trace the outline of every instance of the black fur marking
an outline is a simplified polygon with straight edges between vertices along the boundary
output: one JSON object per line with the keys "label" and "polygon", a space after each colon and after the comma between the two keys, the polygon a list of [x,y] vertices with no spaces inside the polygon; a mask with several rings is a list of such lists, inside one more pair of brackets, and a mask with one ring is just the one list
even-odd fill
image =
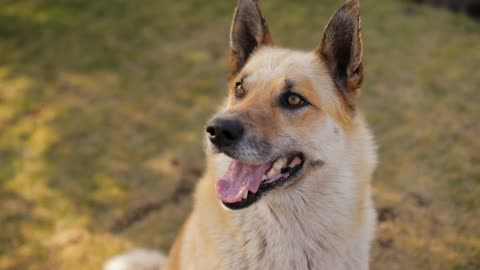
{"label": "black fur marking", "polygon": [[311,161],[311,163],[310,163],[313,168],[315,168],[323,166],[325,163],[325,161],[321,160],[313,160],[315,161]]}
{"label": "black fur marking", "polygon": [[284,86],[284,90],[282,91],[286,92],[290,92],[293,91],[295,86],[295,82],[294,81],[290,79],[286,79],[285,82]]}

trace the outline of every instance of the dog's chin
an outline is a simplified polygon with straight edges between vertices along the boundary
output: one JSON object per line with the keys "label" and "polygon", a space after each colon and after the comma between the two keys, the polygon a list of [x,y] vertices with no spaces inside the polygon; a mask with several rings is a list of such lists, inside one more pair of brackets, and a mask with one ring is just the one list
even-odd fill
{"label": "dog's chin", "polygon": [[[259,158],[253,155],[240,155],[226,151],[220,152],[232,158],[231,164],[224,178],[218,180],[216,185],[217,195],[222,204],[227,208],[231,210],[238,210],[247,208],[259,201],[270,192],[281,187],[289,186],[298,181],[303,177],[304,167],[306,160],[304,153],[300,152],[290,152],[270,158]],[[228,182],[229,181],[255,182],[255,184],[250,185],[247,183],[248,188],[238,188],[236,196],[225,198],[218,190],[218,181]],[[252,181],[251,177],[257,177],[258,181]],[[235,186],[235,184],[230,184],[229,185]],[[261,177],[261,182],[258,178]],[[231,175],[237,175],[234,177]]]}

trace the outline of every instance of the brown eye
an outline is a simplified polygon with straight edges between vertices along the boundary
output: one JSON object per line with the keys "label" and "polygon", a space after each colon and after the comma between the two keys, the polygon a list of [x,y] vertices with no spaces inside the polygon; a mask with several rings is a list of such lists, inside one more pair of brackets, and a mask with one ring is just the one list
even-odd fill
{"label": "brown eye", "polygon": [[302,108],[308,105],[309,105],[308,101],[303,97],[299,94],[297,94],[293,92],[285,92],[280,98],[280,104],[283,108],[291,110],[294,110]]}
{"label": "brown eye", "polygon": [[243,84],[239,82],[238,84],[237,82],[234,90],[234,93],[237,98],[241,98],[245,96],[246,92],[246,91],[243,86]]}
{"label": "brown eye", "polygon": [[302,105],[304,104],[304,100],[299,96],[295,94],[290,94],[287,99],[288,104],[293,107],[297,107]]}

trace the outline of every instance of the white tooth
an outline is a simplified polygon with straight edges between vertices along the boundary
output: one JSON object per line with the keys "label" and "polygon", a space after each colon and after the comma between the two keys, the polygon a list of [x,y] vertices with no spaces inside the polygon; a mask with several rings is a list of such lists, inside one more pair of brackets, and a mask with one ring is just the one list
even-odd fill
{"label": "white tooth", "polygon": [[285,159],[287,158],[283,158],[279,160],[274,163],[273,168],[278,169],[276,170],[281,170],[284,166],[285,165],[287,160]]}
{"label": "white tooth", "polygon": [[267,176],[265,175],[263,175],[262,180],[262,181],[267,180]]}
{"label": "white tooth", "polygon": [[279,170],[275,169],[277,168],[273,168],[267,173],[266,177],[267,175],[267,178],[271,179],[273,177],[277,175]]}
{"label": "white tooth", "polygon": [[243,199],[246,199],[248,196],[248,190],[246,190],[243,196]]}

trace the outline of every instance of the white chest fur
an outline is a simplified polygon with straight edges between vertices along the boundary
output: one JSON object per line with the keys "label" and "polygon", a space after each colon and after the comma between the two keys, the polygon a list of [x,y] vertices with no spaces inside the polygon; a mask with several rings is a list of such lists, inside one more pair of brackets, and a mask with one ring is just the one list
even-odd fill
{"label": "white chest fur", "polygon": [[[372,204],[368,193],[362,213],[362,224],[353,224],[355,219],[352,209],[355,202],[354,181],[349,181],[351,185],[341,180],[342,186],[338,186],[336,180],[323,183],[316,181],[317,186],[300,185],[296,190],[285,193],[271,194],[258,203],[248,209],[232,212],[232,219],[239,232],[234,234],[220,231],[216,231],[216,242],[222,254],[223,262],[227,269],[300,269],[327,269],[331,270],[356,269],[368,269],[369,250],[375,222]],[[311,188],[316,188],[317,193]]]}

